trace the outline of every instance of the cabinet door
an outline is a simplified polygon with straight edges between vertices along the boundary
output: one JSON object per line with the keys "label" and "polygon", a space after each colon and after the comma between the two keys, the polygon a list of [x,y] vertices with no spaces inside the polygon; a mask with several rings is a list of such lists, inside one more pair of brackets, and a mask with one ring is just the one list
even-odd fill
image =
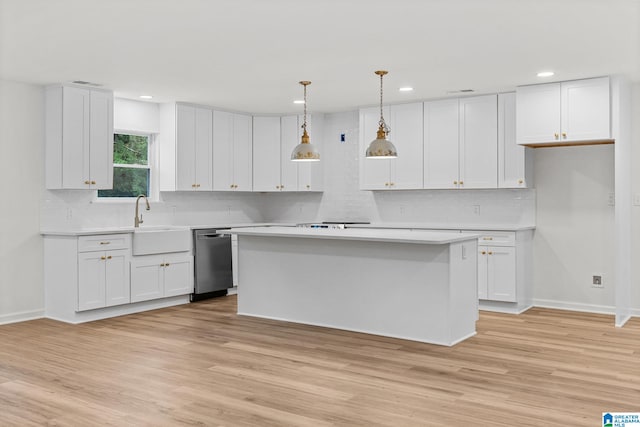
{"label": "cabinet door", "polygon": [[62,187],[66,189],[80,189],[89,188],[91,179],[90,174],[90,125],[89,121],[90,113],[90,90],[67,86],[63,87],[62,114],[62,131],[63,135],[62,154]]}
{"label": "cabinet door", "polygon": [[239,255],[238,242],[238,235],[234,233],[231,237],[232,259],[232,278],[233,286],[236,287],[238,286],[238,269],[239,271],[238,264]]}
{"label": "cabinet door", "polygon": [[164,268],[161,264],[164,262],[161,257],[153,256],[138,258],[131,261],[131,303],[160,298],[164,296],[163,279],[162,275]]}
{"label": "cabinet door", "polygon": [[431,189],[446,189],[458,187],[458,167],[459,149],[458,145],[459,133],[458,121],[459,111],[458,99],[428,102],[424,103],[424,188]]}
{"label": "cabinet door", "polygon": [[253,117],[253,190],[267,192],[280,191],[280,117]]}
{"label": "cabinet door", "polygon": [[[390,179],[391,163],[396,159],[368,159],[365,155],[369,145],[376,137],[380,115],[379,108],[360,109],[360,125],[359,129],[360,137],[360,189],[367,190],[380,190],[389,189],[390,185]],[[390,119],[390,110],[386,106],[383,111],[386,118]],[[392,142],[394,136],[392,123],[390,123],[392,134],[388,137]],[[404,155],[399,151],[399,156]]]}
{"label": "cabinet door", "polygon": [[78,311],[88,310],[105,307],[105,269],[106,257],[105,252],[91,252],[87,253],[78,253]]}
{"label": "cabinet door", "polygon": [[522,188],[527,187],[526,176],[526,151],[530,149],[516,144],[516,97],[515,93],[498,94],[498,188]]}
{"label": "cabinet door", "polygon": [[477,262],[478,274],[478,299],[483,299],[483,300],[488,298],[488,261],[487,246],[478,246],[478,258]]}
{"label": "cabinet door", "polygon": [[516,256],[514,247],[505,247],[487,246],[488,274],[487,299],[497,301],[516,302]]}
{"label": "cabinet door", "polygon": [[517,135],[516,139],[518,144],[527,144],[558,141],[561,125],[560,121],[561,105],[560,83],[553,83],[551,84],[535,85],[518,87],[516,91],[516,127]]}
{"label": "cabinet door", "polygon": [[233,148],[233,178],[234,190],[239,191],[252,191],[252,184],[253,169],[252,160],[252,117],[246,115],[234,114],[234,119],[233,123],[234,127]]}
{"label": "cabinet door", "polygon": [[106,260],[105,264],[106,268],[105,277],[105,306],[112,306],[122,304],[126,304],[130,302],[130,285],[129,250],[117,250],[106,252]]}
{"label": "cabinet door", "polygon": [[204,108],[195,108],[195,129],[194,156],[195,172],[194,177],[196,186],[195,189],[201,191],[211,191],[213,178],[212,175],[212,168],[213,156],[212,152],[213,126],[213,120],[212,111]]}
{"label": "cabinet door", "polygon": [[175,256],[165,256],[164,261],[163,273],[164,279],[164,296],[167,297],[179,295],[189,294],[193,292],[193,278],[194,274],[193,265],[193,259],[191,256],[177,255]]}
{"label": "cabinet door", "polygon": [[301,162],[295,162],[291,161],[291,154],[293,150],[300,142],[298,128],[298,115],[286,116],[281,117],[281,155],[280,159],[281,169],[281,191],[297,191],[298,187],[298,166]]}
{"label": "cabinet door", "polygon": [[214,111],[213,116],[214,123],[213,128],[213,189],[217,191],[229,191],[233,189],[233,114],[228,112]]}
{"label": "cabinet door", "polygon": [[91,91],[90,96],[90,114],[89,127],[90,131],[89,144],[89,155],[90,157],[89,168],[91,188],[100,189],[109,189],[113,188],[113,146],[114,142],[113,123],[113,94],[109,92],[95,91]]}
{"label": "cabinet door", "polygon": [[561,140],[568,141],[601,140],[610,138],[610,102],[609,77],[598,78],[566,82],[561,83]]}
{"label": "cabinet door", "polygon": [[479,97],[465,98],[459,100],[460,109],[459,124],[459,148],[460,152],[459,163],[459,180],[460,188],[497,188],[497,94]]}
{"label": "cabinet door", "polygon": [[197,185],[195,173],[196,142],[196,108],[182,105],[176,105],[176,190],[181,191],[188,191],[195,190]]}
{"label": "cabinet door", "polygon": [[393,126],[393,142],[399,154],[398,158],[390,162],[391,171],[390,176],[390,189],[423,189],[423,103],[408,104],[390,106],[390,119]]}

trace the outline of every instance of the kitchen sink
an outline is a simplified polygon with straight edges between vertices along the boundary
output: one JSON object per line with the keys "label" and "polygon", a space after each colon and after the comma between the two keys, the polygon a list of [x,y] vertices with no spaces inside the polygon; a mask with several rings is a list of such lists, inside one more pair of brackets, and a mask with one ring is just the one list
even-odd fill
{"label": "kitchen sink", "polygon": [[145,227],[136,228],[133,234],[133,255],[145,255],[165,253],[190,251],[192,246],[192,234],[189,227],[171,226],[147,226]]}

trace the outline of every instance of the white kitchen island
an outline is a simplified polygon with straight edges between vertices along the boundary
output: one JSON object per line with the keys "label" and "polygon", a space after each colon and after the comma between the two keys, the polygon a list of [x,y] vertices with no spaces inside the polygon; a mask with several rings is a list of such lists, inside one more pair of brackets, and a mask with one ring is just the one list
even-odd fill
{"label": "white kitchen island", "polygon": [[411,230],[338,229],[314,229],[290,227],[253,227],[232,229],[230,233],[238,235],[238,314],[341,329],[450,346],[474,335],[478,311],[477,280],[477,236],[454,233]]}

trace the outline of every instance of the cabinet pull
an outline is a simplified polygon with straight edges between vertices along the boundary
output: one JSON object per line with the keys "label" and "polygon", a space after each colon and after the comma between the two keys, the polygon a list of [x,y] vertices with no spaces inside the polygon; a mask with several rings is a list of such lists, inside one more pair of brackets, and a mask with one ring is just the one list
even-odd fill
{"label": "cabinet pull", "polygon": [[161,262],[160,267],[164,267],[165,265],[166,264],[162,263]]}
{"label": "cabinet pull", "polygon": [[481,254],[484,255],[486,254],[486,251],[481,251]]}
{"label": "cabinet pull", "polygon": [[91,183],[93,185],[97,184],[95,183],[97,182],[92,180]]}
{"label": "cabinet pull", "polygon": [[83,182],[85,183],[83,184],[89,185],[90,183],[91,182],[87,180]]}
{"label": "cabinet pull", "polygon": [[310,187],[309,183],[308,185],[307,183],[306,188],[309,189]]}
{"label": "cabinet pull", "polygon": [[164,266],[167,267],[171,264],[168,263],[165,263]]}
{"label": "cabinet pull", "polygon": [[483,237],[483,240],[493,240],[493,238],[491,237]]}
{"label": "cabinet pull", "polygon": [[102,245],[106,245],[110,244],[110,241],[102,241],[98,244]]}
{"label": "cabinet pull", "polygon": [[196,187],[196,184],[192,184],[191,187],[194,188]]}
{"label": "cabinet pull", "polygon": [[488,255],[493,255],[493,253],[494,252],[490,251],[489,250]]}
{"label": "cabinet pull", "polygon": [[524,181],[521,179],[519,179],[518,182],[518,184],[523,184]]}
{"label": "cabinet pull", "polygon": [[112,256],[107,256],[107,259],[112,259]]}
{"label": "cabinet pull", "polygon": [[455,185],[458,185],[458,181],[453,181],[454,186]]}
{"label": "cabinet pull", "polygon": [[567,133],[566,132],[562,132],[562,136],[563,138],[567,138]]}
{"label": "cabinet pull", "polygon": [[104,260],[107,258],[105,256],[100,256],[102,257],[99,259]]}
{"label": "cabinet pull", "polygon": [[459,181],[459,184],[462,185],[465,183],[463,181]]}
{"label": "cabinet pull", "polygon": [[559,137],[559,134],[558,133],[554,133],[555,140],[556,139],[560,138]]}

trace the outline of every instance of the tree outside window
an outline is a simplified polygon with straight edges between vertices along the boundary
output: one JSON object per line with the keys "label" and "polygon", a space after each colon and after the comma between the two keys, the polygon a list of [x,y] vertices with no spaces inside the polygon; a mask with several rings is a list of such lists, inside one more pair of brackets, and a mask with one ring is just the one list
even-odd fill
{"label": "tree outside window", "polygon": [[114,134],[114,150],[113,189],[109,190],[98,190],[98,197],[136,197],[139,195],[149,196],[150,186],[149,143],[150,136],[146,135]]}

